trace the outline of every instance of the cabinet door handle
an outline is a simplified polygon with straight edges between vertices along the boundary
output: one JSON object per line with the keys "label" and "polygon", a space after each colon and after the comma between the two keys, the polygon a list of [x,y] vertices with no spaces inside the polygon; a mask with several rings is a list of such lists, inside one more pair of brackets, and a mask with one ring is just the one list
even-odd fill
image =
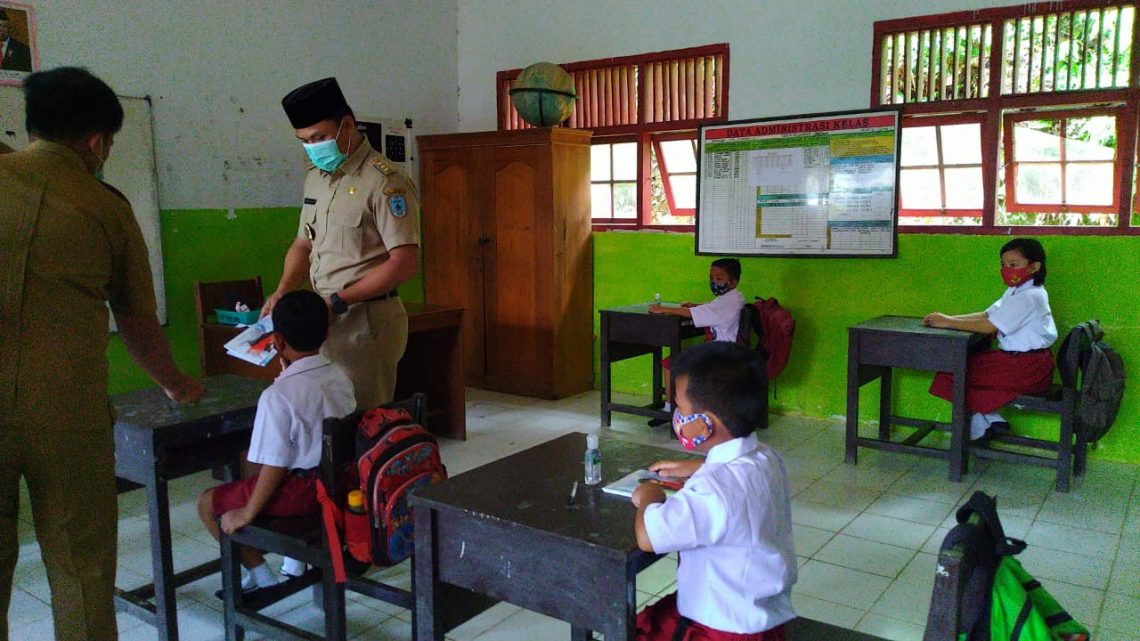
{"label": "cabinet door handle", "polygon": [[490,244],[491,240],[489,237],[485,236],[480,236],[478,239],[478,244],[481,246],[485,246]]}

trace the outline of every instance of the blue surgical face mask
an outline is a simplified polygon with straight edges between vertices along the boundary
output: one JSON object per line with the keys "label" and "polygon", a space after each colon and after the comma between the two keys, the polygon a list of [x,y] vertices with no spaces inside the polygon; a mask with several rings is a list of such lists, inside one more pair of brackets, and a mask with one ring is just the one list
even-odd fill
{"label": "blue surgical face mask", "polygon": [[719,283],[710,279],[709,286],[711,291],[716,297],[724,294],[731,290],[732,286],[728,283]]}
{"label": "blue surgical face mask", "polygon": [[343,163],[347,159],[348,155],[340,151],[337,141],[343,123],[343,119],[335,137],[331,139],[315,143],[302,143],[308,156],[315,166],[326,173],[331,173],[337,170]]}

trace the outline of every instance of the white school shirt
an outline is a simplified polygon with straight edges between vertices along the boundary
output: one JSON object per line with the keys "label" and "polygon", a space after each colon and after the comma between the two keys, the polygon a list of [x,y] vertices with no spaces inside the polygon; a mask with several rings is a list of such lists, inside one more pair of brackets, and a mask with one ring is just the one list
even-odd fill
{"label": "white school shirt", "polygon": [[724,294],[716,296],[711,302],[691,307],[692,319],[695,327],[702,328],[706,327],[711,328],[713,335],[713,340],[728,341],[736,342],[739,326],[739,322],[744,302],[744,296],[736,289],[732,289]]}
{"label": "white school shirt", "polygon": [[321,452],[322,422],[327,417],[342,417],[354,411],[356,407],[353,385],[341,368],[330,362],[325,356],[318,354],[299,359],[290,364],[259,397],[251,440],[247,458],[249,462],[293,469],[311,469],[319,466]]}
{"label": "white school shirt", "polygon": [[722,631],[747,634],[769,630],[795,617],[790,594],[797,577],[787,477],[782,459],[752,434],[717,445],[709,451],[705,462],[680,491],[663,502],[646,507],[643,524],[655,551],[662,553],[679,551],[680,560],[677,572],[677,606],[680,614],[711,628]]}
{"label": "white school shirt", "polygon": [[1045,287],[1033,284],[1030,280],[1015,287],[1009,287],[999,300],[992,304],[985,312],[989,320],[998,329],[998,342],[1001,350],[1015,352],[1022,352],[1050,347],[1058,336]]}

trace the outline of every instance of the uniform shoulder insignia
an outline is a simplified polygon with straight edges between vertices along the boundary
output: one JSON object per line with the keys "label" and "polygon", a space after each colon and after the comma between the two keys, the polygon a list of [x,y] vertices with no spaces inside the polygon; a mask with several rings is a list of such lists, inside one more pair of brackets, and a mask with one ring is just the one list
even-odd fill
{"label": "uniform shoulder insignia", "polygon": [[377,156],[371,160],[371,164],[384,175],[388,176],[397,171],[382,157]]}
{"label": "uniform shoulder insignia", "polygon": [[113,186],[105,182],[100,181],[102,185],[129,205],[129,199],[119,190]]}

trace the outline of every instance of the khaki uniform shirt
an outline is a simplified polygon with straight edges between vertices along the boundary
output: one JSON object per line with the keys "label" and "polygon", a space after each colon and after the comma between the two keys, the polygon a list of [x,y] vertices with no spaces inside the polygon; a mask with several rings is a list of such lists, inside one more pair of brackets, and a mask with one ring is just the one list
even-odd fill
{"label": "khaki uniform shirt", "polygon": [[337,292],[357,281],[368,271],[387,260],[390,248],[419,244],[419,197],[408,177],[394,168],[381,154],[373,149],[365,139],[349,156],[338,170],[330,174],[313,167],[309,169],[304,188],[304,202],[301,212],[298,236],[313,241],[310,256],[310,281],[315,291],[324,297]]}
{"label": "khaki uniform shirt", "polygon": [[[108,381],[106,354],[109,337],[108,303],[115,314],[153,315],[156,308],[147,251],[140,228],[125,197],[92,176],[77,153],[61,145],[36,140],[25,151],[0,155],[0,431],[27,425],[34,415],[35,424],[66,430],[107,429],[110,423],[107,395]],[[77,417],[88,416],[96,425],[75,424]]]}

